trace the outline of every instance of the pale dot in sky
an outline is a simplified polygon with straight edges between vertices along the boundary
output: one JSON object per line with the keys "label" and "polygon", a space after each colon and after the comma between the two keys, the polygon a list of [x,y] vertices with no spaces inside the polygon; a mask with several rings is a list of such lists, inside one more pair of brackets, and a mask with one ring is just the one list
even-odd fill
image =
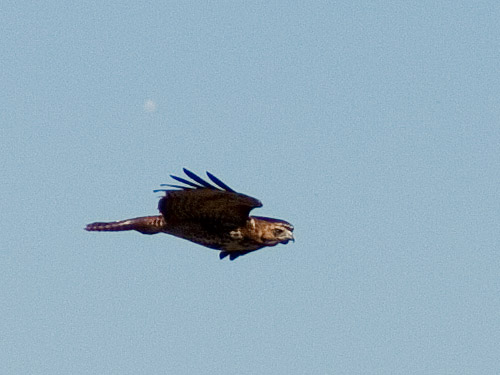
{"label": "pale dot in sky", "polygon": [[150,113],[156,111],[156,102],[150,99],[146,100],[143,107],[145,111]]}

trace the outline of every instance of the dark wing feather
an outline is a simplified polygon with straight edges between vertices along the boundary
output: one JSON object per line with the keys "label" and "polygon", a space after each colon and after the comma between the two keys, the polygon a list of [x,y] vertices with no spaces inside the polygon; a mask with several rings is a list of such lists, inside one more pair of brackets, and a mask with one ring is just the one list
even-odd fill
{"label": "dark wing feather", "polygon": [[[172,175],[170,175],[172,178],[176,180],[189,186],[191,186],[197,188],[204,187],[196,184],[183,178]],[[162,186],[164,186],[163,184]]]}
{"label": "dark wing feather", "polygon": [[[187,176],[188,176],[201,185],[207,188],[212,189],[216,189],[216,188],[208,183],[192,172],[188,170],[185,168],[183,168],[183,170]],[[192,185],[191,183],[190,185]]]}
{"label": "dark wing feather", "polygon": [[190,181],[184,178],[172,175],[170,177],[181,183],[185,184],[186,186],[167,184],[160,184],[160,186],[167,186],[182,189],[187,189],[192,188],[201,189],[205,188],[215,190],[224,190],[230,192],[235,192],[234,190],[215,176],[209,172],[206,172],[211,181],[217,185],[217,186],[212,185],[198,176],[194,173],[185,168],[183,169],[185,174],[194,181]]}
{"label": "dark wing feather", "polygon": [[[191,190],[192,188],[179,185],[167,184],[160,184],[160,186],[164,186],[171,187],[179,189]],[[152,191],[155,192],[165,192],[171,190],[169,189],[156,189]]]}
{"label": "dark wing feather", "polygon": [[234,190],[224,183],[219,179],[207,171],[208,172],[206,172],[209,178],[217,185],[221,188],[227,191],[231,192],[235,192]]}

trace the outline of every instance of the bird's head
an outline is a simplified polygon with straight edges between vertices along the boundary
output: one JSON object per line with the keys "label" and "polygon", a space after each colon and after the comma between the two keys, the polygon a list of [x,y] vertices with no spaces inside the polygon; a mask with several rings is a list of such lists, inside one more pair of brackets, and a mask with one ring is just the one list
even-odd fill
{"label": "bird's head", "polygon": [[290,241],[294,241],[293,231],[294,229],[293,225],[283,220],[275,219],[264,217],[253,217],[257,222],[260,228],[261,235],[261,239],[265,244],[265,246],[274,246],[280,243],[286,244]]}

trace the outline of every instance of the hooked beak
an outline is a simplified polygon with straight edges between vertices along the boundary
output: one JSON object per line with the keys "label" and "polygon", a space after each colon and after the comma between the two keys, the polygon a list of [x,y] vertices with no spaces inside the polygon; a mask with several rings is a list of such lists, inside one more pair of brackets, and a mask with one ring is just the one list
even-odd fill
{"label": "hooked beak", "polygon": [[290,233],[290,237],[288,238],[287,238],[280,243],[286,244],[290,241],[295,242],[295,240],[292,233]]}

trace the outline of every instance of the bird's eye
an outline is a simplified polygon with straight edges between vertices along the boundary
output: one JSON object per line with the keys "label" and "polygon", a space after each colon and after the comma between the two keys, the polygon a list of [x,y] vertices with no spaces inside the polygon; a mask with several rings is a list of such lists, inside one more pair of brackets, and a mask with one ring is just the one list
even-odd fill
{"label": "bird's eye", "polygon": [[282,234],[283,232],[283,230],[279,228],[277,228],[273,230],[273,234],[276,236],[278,236]]}

